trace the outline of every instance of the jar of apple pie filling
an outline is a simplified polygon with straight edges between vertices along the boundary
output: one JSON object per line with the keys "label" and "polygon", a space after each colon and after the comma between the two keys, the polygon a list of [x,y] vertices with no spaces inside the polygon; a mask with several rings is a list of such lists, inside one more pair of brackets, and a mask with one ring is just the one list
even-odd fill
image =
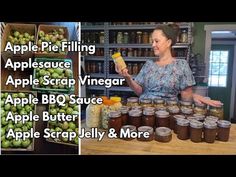
{"label": "jar of apple pie filling", "polygon": [[138,97],[130,97],[128,98],[127,99],[127,106],[131,107],[136,106],[137,106],[139,105],[139,101]]}
{"label": "jar of apple pie filling", "polygon": [[143,108],[147,107],[151,107],[152,105],[152,100],[150,99],[142,99],[140,100],[140,104]]}
{"label": "jar of apple pie filling", "polygon": [[194,108],[194,114],[198,114],[205,115],[206,117],[207,113],[207,108],[206,104],[198,103],[193,104],[195,105]]}
{"label": "jar of apple pie filling", "polygon": [[221,121],[222,120],[224,119],[224,114],[223,105],[222,105],[218,107],[211,106],[209,111],[209,115],[212,116],[218,117]]}
{"label": "jar of apple pie filling", "polygon": [[174,130],[175,124],[175,120],[174,116],[179,114],[180,113],[180,109],[177,107],[169,107],[170,119],[170,129]]}
{"label": "jar of apple pie filling", "polygon": [[192,108],[192,102],[190,101],[180,101],[180,109],[185,108],[193,109]]}
{"label": "jar of apple pie filling", "polygon": [[193,114],[193,109],[184,107],[182,109],[181,107],[181,112],[184,116],[189,117],[187,116],[192,116]]}
{"label": "jar of apple pie filling", "polygon": [[178,107],[179,109],[177,100],[167,100],[167,110],[169,111],[171,109],[178,109]]}

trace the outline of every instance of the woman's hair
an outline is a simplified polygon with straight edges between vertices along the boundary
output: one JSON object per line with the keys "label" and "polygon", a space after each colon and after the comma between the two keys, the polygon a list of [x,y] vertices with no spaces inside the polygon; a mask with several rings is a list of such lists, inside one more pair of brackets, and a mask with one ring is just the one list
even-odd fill
{"label": "woman's hair", "polygon": [[157,30],[161,30],[166,37],[172,41],[171,46],[175,45],[177,41],[177,37],[179,36],[179,26],[176,24],[167,24],[169,25],[163,24],[161,24],[157,26],[154,30],[154,31]]}

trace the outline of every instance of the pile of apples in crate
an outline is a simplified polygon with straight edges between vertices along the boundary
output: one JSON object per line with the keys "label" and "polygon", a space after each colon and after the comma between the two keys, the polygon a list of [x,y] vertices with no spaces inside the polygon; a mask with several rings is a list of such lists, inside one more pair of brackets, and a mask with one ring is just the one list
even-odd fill
{"label": "pile of apples in crate", "polygon": [[[52,31],[48,32],[49,33],[42,31],[44,30],[40,30],[38,33],[38,39],[37,44],[39,47],[39,53],[56,53],[65,54],[66,52],[61,50],[61,42],[63,41],[67,41],[65,34],[65,32],[63,28],[59,28],[58,30],[54,29]],[[60,51],[52,52],[54,51],[49,52],[47,47],[46,50],[42,51],[40,51],[40,49],[41,45],[42,47],[42,42],[50,42],[54,45],[58,46],[59,50]]]}
{"label": "pile of apples in crate", "polygon": [[30,132],[30,129],[34,128],[33,126],[33,122],[31,121],[24,121],[26,122],[19,121],[7,120],[7,116],[8,114],[15,115],[29,115],[30,113],[35,111],[35,105],[33,104],[29,104],[22,106],[21,104],[17,104],[15,107],[14,105],[9,103],[5,104],[5,101],[10,94],[12,98],[23,98],[28,97],[28,93],[14,93],[2,92],[1,95],[1,147],[4,148],[27,148],[31,145],[33,140],[29,138],[24,139],[26,140],[20,139],[17,140],[11,136],[7,136],[10,130],[16,132]]}
{"label": "pile of apples in crate", "polygon": [[65,105],[63,106],[58,105],[60,104],[50,104],[49,107],[49,114],[52,115],[62,114],[62,113],[66,115],[73,115],[74,119],[75,120],[69,121],[57,121],[59,120],[53,121],[48,121],[48,128],[50,128],[50,132],[75,132],[76,136],[73,140],[69,140],[69,138],[67,137],[61,137],[53,139],[53,141],[57,142],[61,142],[65,143],[74,144],[78,145],[78,116],[79,114],[78,109],[78,105],[76,104],[71,104],[69,103],[70,99],[69,100],[69,95],[65,95],[66,101]]}

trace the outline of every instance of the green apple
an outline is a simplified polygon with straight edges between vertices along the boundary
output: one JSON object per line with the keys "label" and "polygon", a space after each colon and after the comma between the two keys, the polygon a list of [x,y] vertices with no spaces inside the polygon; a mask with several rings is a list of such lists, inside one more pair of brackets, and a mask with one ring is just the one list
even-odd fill
{"label": "green apple", "polygon": [[76,124],[72,122],[69,122],[69,129],[75,130],[76,126]]}
{"label": "green apple", "polygon": [[21,139],[17,140],[13,139],[13,141],[12,142],[14,147],[21,147],[22,140]]}
{"label": "green apple", "polygon": [[31,143],[32,142],[28,139],[26,139],[21,142],[22,147],[27,148]]}
{"label": "green apple", "polygon": [[3,140],[1,144],[1,147],[4,148],[9,148],[10,146],[10,141],[6,140]]}

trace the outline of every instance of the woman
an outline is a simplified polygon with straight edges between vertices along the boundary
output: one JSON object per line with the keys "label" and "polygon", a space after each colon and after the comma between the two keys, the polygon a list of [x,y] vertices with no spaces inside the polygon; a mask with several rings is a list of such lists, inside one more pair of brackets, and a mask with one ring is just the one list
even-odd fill
{"label": "woman", "polygon": [[172,98],[177,98],[178,94],[181,93],[181,99],[187,101],[191,101],[193,100],[198,103],[204,103],[213,106],[220,106],[222,102],[214,100],[210,100],[202,96],[193,93],[192,86],[196,84],[189,65],[186,60],[180,59],[176,59],[172,56],[171,51],[172,47],[176,42],[178,34],[178,27],[174,25],[158,25],[154,30],[152,34],[152,46],[154,53],[158,58],[155,60],[149,60],[145,63],[137,77],[133,80],[127,69],[120,70],[116,65],[116,70],[119,74],[125,78],[129,86],[140,98],[149,98],[153,99],[157,97],[161,97],[165,99]]}

